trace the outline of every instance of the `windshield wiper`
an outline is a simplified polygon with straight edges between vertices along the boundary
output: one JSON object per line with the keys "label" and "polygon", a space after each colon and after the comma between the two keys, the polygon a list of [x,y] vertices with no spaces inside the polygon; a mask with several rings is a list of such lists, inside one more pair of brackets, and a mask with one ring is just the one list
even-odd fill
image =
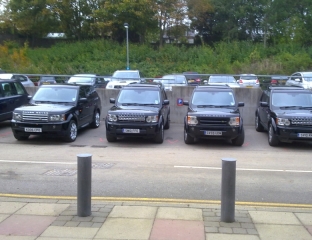
{"label": "windshield wiper", "polygon": [[214,105],[197,105],[198,108],[202,108],[211,107],[213,108],[217,106]]}
{"label": "windshield wiper", "polygon": [[301,106],[301,107],[298,108],[300,109],[312,109],[312,106],[306,107]]}
{"label": "windshield wiper", "polygon": [[293,109],[300,108],[300,106],[279,106],[279,108],[284,109]]}
{"label": "windshield wiper", "polygon": [[122,106],[137,106],[142,104],[134,103],[122,103]]}

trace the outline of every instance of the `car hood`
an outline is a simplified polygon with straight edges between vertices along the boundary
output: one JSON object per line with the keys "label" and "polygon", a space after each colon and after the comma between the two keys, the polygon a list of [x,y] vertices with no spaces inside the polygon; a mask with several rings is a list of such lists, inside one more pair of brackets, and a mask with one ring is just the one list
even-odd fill
{"label": "car hood", "polygon": [[232,88],[240,88],[240,85],[236,83],[209,83],[213,85],[218,85],[223,86],[227,85]]}
{"label": "car hood", "polygon": [[193,108],[192,110],[191,108],[188,114],[190,115],[197,116],[201,116],[218,117],[233,117],[233,113],[237,113],[237,115],[239,115],[239,111],[238,109],[226,108]]}
{"label": "car hood", "polygon": [[73,108],[73,105],[54,104],[26,104],[28,105],[24,105],[15,109],[14,111],[24,111],[41,112],[65,112]]}
{"label": "car hood", "polygon": [[119,114],[138,114],[138,113],[147,115],[152,113],[153,114],[158,113],[159,109],[159,106],[155,105],[155,107],[147,106],[113,106],[108,112],[108,113]]}
{"label": "car hood", "polygon": [[295,109],[297,110],[276,110],[275,113],[277,117],[294,118],[302,118],[306,117],[311,118],[312,116],[312,110],[304,110],[306,109],[301,110]]}

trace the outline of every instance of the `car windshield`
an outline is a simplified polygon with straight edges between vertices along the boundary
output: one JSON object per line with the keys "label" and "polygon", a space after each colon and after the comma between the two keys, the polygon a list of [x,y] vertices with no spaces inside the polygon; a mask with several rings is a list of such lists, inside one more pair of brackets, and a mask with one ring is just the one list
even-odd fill
{"label": "car windshield", "polygon": [[312,75],[310,74],[303,74],[303,77],[305,81],[312,81]]}
{"label": "car windshield", "polygon": [[215,105],[216,106],[234,106],[235,104],[235,100],[232,92],[225,91],[217,92],[213,91],[209,92],[199,91],[195,91],[193,95],[192,102],[190,102],[194,105],[207,106]]}
{"label": "car windshield", "polygon": [[292,106],[290,107],[312,107],[312,93],[302,93],[304,92],[299,93],[289,92],[290,93],[283,92],[279,92],[281,93],[276,93],[272,94],[272,105],[276,107],[280,107],[280,108]]}
{"label": "car windshield", "polygon": [[211,76],[209,79],[209,83],[236,83],[236,81],[234,77],[230,76]]}
{"label": "car windshield", "polygon": [[125,89],[121,91],[119,96],[118,98],[118,102],[122,104],[159,104],[160,102],[160,100],[159,91],[154,90],[138,89]]}
{"label": "car windshield", "polygon": [[257,80],[257,76],[249,75],[247,76],[240,76],[240,79],[245,80]]}
{"label": "car windshield", "polygon": [[71,77],[68,81],[68,83],[93,83],[94,81],[94,77],[86,76],[75,76]]}
{"label": "car windshield", "polygon": [[113,75],[111,80],[114,81],[118,81],[118,77],[120,80],[120,78],[127,79],[139,79],[140,77],[138,72],[126,72],[118,71],[120,72],[115,72]]}
{"label": "car windshield", "polygon": [[36,102],[66,102],[71,103],[76,101],[77,97],[77,89],[71,88],[46,88],[42,88],[42,87],[38,89],[34,96],[32,100]]}

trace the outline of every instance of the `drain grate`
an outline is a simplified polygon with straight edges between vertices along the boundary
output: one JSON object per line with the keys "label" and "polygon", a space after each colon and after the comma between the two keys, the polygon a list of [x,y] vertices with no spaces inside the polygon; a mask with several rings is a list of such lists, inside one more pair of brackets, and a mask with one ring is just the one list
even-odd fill
{"label": "drain grate", "polygon": [[52,169],[54,170],[46,171],[48,172],[44,173],[44,175],[53,176],[72,176],[76,174],[77,172],[77,170],[73,169]]}
{"label": "drain grate", "polygon": [[110,168],[115,164],[111,163],[92,163],[92,168],[99,169],[106,169]]}
{"label": "drain grate", "polygon": [[106,148],[108,146],[98,145],[93,145],[90,147],[97,148]]}
{"label": "drain grate", "polygon": [[70,145],[70,147],[84,147],[88,145],[86,145]]}

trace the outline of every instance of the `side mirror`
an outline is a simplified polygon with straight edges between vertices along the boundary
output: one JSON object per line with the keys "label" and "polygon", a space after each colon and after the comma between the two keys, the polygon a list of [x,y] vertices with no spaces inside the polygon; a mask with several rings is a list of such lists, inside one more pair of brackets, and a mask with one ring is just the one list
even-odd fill
{"label": "side mirror", "polygon": [[188,106],[189,106],[189,101],[183,101],[183,105]]}
{"label": "side mirror", "polygon": [[244,102],[238,102],[238,107],[244,107]]}
{"label": "side mirror", "polygon": [[115,99],[113,98],[111,98],[109,99],[110,103],[114,104],[115,103]]}
{"label": "side mirror", "polygon": [[260,102],[260,106],[263,107],[268,107],[268,103],[266,102]]}
{"label": "side mirror", "polygon": [[163,103],[163,105],[169,105],[169,100],[164,100]]}

